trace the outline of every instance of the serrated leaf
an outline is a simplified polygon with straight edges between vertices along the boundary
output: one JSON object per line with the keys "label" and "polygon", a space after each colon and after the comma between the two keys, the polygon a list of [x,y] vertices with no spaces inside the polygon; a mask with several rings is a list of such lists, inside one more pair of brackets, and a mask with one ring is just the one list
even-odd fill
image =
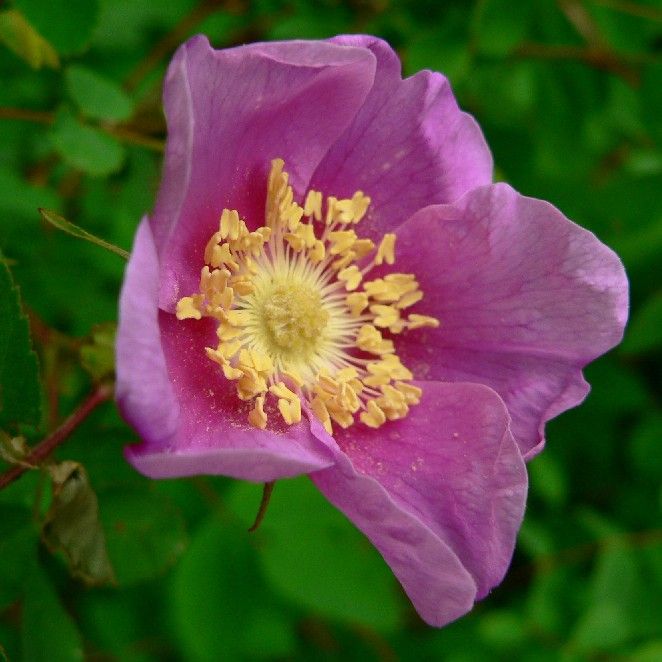
{"label": "serrated leaf", "polygon": [[65,80],[69,93],[82,112],[87,116],[95,119],[121,121],[130,117],[133,111],[133,103],[131,99],[118,84],[90,69],[79,65],[70,65],[65,72]]}
{"label": "serrated leaf", "polygon": [[54,148],[67,163],[73,167],[94,176],[105,176],[117,171],[121,168],[125,158],[125,151],[121,144],[114,138],[96,129],[82,123],[77,119],[66,109],[62,109],[57,115],[50,132],[50,138]]}
{"label": "serrated leaf", "polygon": [[85,48],[91,39],[93,30],[97,22],[99,11],[99,0],[14,0],[14,4],[39,31],[57,50],[60,54],[69,55],[80,52]]}
{"label": "serrated leaf", "polygon": [[19,293],[0,252],[0,428],[19,423],[36,425],[40,421],[41,398],[37,358],[31,345],[28,320],[22,312]]}
{"label": "serrated leaf", "polygon": [[40,208],[39,212],[44,219],[55,227],[73,236],[86,240],[114,253],[128,260],[130,254],[126,251],[96,236],[72,223],[57,213],[51,210]]}
{"label": "serrated leaf", "polygon": [[18,10],[7,10],[0,13],[0,41],[4,44],[19,57],[24,60],[34,69],[39,69],[45,66],[53,68],[58,68],[60,64],[58,55],[55,50],[24,17]]}
{"label": "serrated leaf", "polygon": [[22,613],[22,659],[32,662],[73,662],[83,659],[83,646],[81,637],[72,618],[64,608],[54,588],[42,568],[36,562],[28,574],[26,582]]}
{"label": "serrated leaf", "polygon": [[100,523],[97,498],[89,483],[87,474],[81,464],[67,461],[47,467],[53,483],[53,500],[42,526],[42,540],[52,552],[62,551],[67,559],[72,575],[81,579],[89,585],[100,585],[114,582],[114,573],[106,550],[105,537]]}
{"label": "serrated leaf", "polygon": [[115,364],[115,357],[114,352],[116,328],[116,323],[106,323],[95,326],[92,330],[91,337],[80,348],[81,363],[83,367],[92,377],[95,381],[99,381],[114,374]]}

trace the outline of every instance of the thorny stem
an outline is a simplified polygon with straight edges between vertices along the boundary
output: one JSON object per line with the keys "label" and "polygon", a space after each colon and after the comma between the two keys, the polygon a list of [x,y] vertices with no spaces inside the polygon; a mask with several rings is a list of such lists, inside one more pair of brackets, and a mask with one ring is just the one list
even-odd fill
{"label": "thorny stem", "polygon": [[55,430],[40,443],[33,450],[25,459],[23,465],[16,465],[0,475],[0,491],[16,480],[31,467],[40,465],[59,445],[63,443],[90,414],[95,408],[112,397],[113,393],[112,385],[106,383],[98,385],[95,389],[79,407]]}
{"label": "thorny stem", "polygon": [[266,514],[275,483],[275,481],[272,481],[264,483],[262,498],[253,524],[248,530],[248,532],[254,532],[260,525]]}

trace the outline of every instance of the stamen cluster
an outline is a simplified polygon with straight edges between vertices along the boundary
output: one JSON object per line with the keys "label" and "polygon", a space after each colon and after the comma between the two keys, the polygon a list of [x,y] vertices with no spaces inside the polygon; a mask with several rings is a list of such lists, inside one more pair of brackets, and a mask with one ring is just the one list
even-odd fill
{"label": "stamen cluster", "polygon": [[205,348],[208,358],[218,364],[226,379],[235,381],[239,399],[252,402],[247,418],[253,426],[264,429],[268,421],[268,396],[274,398],[283,421],[290,426],[301,421],[302,400],[331,434],[333,422],[345,429],[354,423],[356,413],[363,424],[374,428],[407,415],[410,406],[420,402],[421,389],[409,383],[414,377],[398,358],[393,340],[383,335],[439,325],[437,318],[403,312],[424,297],[413,274],[391,273],[372,280],[364,279],[375,266],[395,264],[395,234],[386,234],[377,246],[369,239],[359,237],[354,229],[368,211],[371,199],[358,190],[351,198],[338,199],[310,189],[302,207],[296,201],[281,159],[275,159],[269,174],[264,226],[251,232],[236,210],[223,209],[218,229],[206,245],[198,292],[177,302],[177,319],[216,319],[218,346]]}

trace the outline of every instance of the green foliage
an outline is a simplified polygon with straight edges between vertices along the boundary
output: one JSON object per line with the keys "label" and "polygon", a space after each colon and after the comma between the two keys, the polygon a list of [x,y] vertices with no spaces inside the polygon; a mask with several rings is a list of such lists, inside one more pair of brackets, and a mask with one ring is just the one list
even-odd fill
{"label": "green foliage", "polygon": [[127,119],[133,113],[133,105],[129,96],[123,91],[121,87],[109,79],[85,67],[78,65],[72,65],[65,71],[65,79],[69,93],[82,112],[87,116],[94,119],[118,121]]}
{"label": "green foliage", "polygon": [[65,609],[52,585],[39,565],[35,565],[27,576],[22,618],[22,645],[23,659],[38,662],[73,662],[83,659],[83,648],[82,639],[71,616]]}
{"label": "green foliage", "polygon": [[[128,252],[102,239],[97,237],[67,220],[55,212],[51,210],[40,208],[39,211],[43,219],[58,229],[63,231],[73,236],[83,239],[99,246],[116,254],[127,260],[129,256]],[[107,338],[103,342],[107,343]]]}
{"label": "green foliage", "polygon": [[56,49],[61,55],[70,55],[82,51],[89,43],[98,18],[99,8],[99,0],[14,0],[15,5],[36,28]]}
{"label": "green foliage", "polygon": [[32,68],[39,69],[43,66],[59,68],[59,57],[55,50],[25,19],[21,13],[15,10],[0,11],[0,43],[3,43],[17,55],[28,63]]}
{"label": "green foliage", "polygon": [[186,548],[187,539],[184,522],[179,511],[166,499],[150,491],[123,489],[110,489],[99,493],[102,523],[106,534],[108,552],[119,584],[127,585],[161,576],[172,566]]}
{"label": "green foliage", "polygon": [[62,108],[58,113],[50,135],[51,143],[58,154],[71,166],[93,176],[105,176],[117,171],[121,168],[125,157],[125,152],[121,144],[114,138],[98,130],[82,123],[66,108]]}
{"label": "green foliage", "polygon": [[[308,608],[313,612],[335,619],[353,621],[381,629],[393,628],[397,624],[400,604],[392,574],[375,549],[355,528],[346,526],[346,520],[342,514],[330,505],[307,478],[291,481],[279,481],[275,487],[267,515],[257,532],[266,539],[260,549],[259,562],[270,583],[282,596]],[[238,483],[229,497],[231,505],[244,515],[248,523],[256,506],[254,485]]]}
{"label": "green foliage", "polygon": [[41,398],[37,358],[31,346],[28,321],[22,310],[18,290],[15,286],[8,268],[0,252],[0,427],[5,427],[11,424],[26,423],[35,425],[39,422]]}
{"label": "green foliage", "polygon": [[[11,0],[0,11],[0,250],[0,472],[19,461],[78,407],[94,384],[112,379],[117,300],[125,262],[106,248],[130,247],[139,219],[152,208],[160,176],[165,128],[161,105],[162,80],[169,56],[183,39],[200,30],[219,48],[262,39],[319,38],[342,32],[374,33],[388,39],[401,53],[405,75],[427,68],[446,73],[461,106],[476,117],[494,154],[497,176],[526,194],[547,199],[619,252],[631,279],[631,322],[623,345],[586,371],[593,390],[583,405],[547,425],[547,449],[530,463],[530,497],[513,564],[503,584],[466,617],[438,632],[422,626],[385,564],[368,542],[303,479],[277,482],[262,527],[249,535],[263,487],[214,478],[152,482],[137,474],[122,457],[122,446],[137,439],[110,403],[101,406],[57,450],[51,466],[64,472],[52,487],[47,471],[31,470],[0,492],[0,660],[157,660],[348,659],[565,661],[624,660],[651,662],[662,659],[662,537],[660,533],[662,457],[660,256],[662,252],[662,160],[660,10],[656,0],[556,2],[548,0],[417,0],[265,0],[218,3],[193,0]],[[112,567],[116,582],[89,587],[83,579],[109,578]]]}

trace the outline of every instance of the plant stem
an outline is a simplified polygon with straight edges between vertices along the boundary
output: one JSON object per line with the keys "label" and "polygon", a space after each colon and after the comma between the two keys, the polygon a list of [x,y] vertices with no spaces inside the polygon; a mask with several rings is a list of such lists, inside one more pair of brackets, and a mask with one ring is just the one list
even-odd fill
{"label": "plant stem", "polygon": [[268,507],[275,483],[275,481],[265,482],[264,485],[262,497],[253,525],[248,530],[248,532],[254,532],[259,527],[265,516]]}
{"label": "plant stem", "polygon": [[[127,126],[104,123],[92,126],[124,143],[136,145],[158,152],[164,152],[164,142],[157,138],[139,133]],[[0,107],[0,120],[15,120],[31,122],[48,125],[52,124],[55,119],[55,114],[51,112],[9,107]]]}
{"label": "plant stem", "polygon": [[98,385],[82,404],[55,430],[36,446],[30,454],[24,459],[24,465],[16,465],[0,475],[0,491],[11,484],[27,471],[29,466],[38,466],[61,444],[71,435],[74,431],[90,414],[95,408],[112,397],[114,388],[108,383]]}

